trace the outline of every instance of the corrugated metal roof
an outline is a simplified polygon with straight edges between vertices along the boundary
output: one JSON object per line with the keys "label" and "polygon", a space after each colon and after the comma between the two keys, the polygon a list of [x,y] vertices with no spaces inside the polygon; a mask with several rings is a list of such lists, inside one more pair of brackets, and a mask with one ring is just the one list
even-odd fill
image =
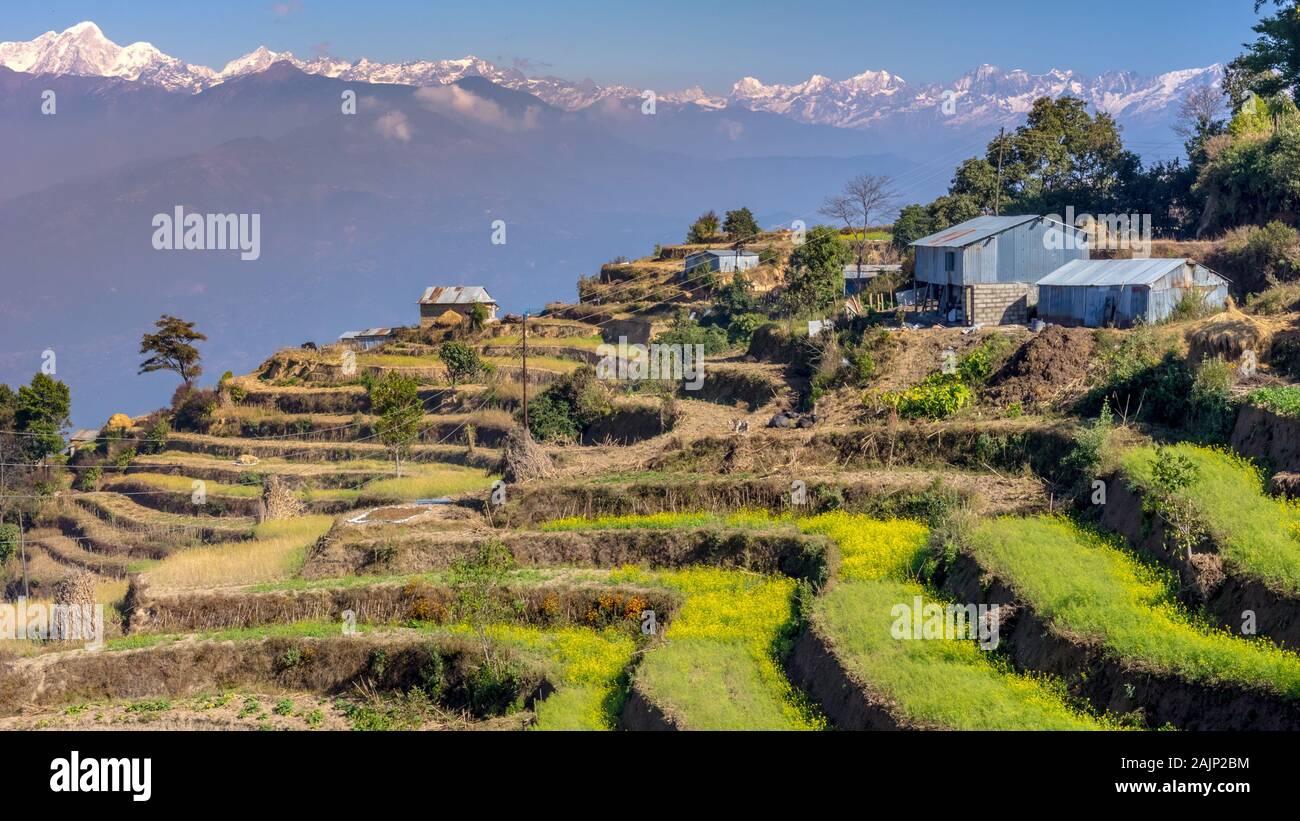
{"label": "corrugated metal roof", "polygon": [[[863,264],[861,267],[861,278],[871,278],[879,275],[883,273],[892,273],[901,271],[902,267],[901,264]],[[843,266],[843,274],[845,278],[855,279],[858,278],[858,267],[856,263],[850,263]]]}
{"label": "corrugated metal roof", "polygon": [[721,257],[733,257],[737,256],[746,257],[758,257],[757,252],[745,250],[738,251],[727,249],[705,249],[707,250],[693,252],[690,256],[696,256],[706,254]]}
{"label": "corrugated metal roof", "polygon": [[425,289],[418,303],[439,305],[448,304],[497,303],[482,286],[432,286]]}
{"label": "corrugated metal roof", "polygon": [[1038,281],[1038,285],[1104,286],[1117,285],[1149,285],[1190,262],[1185,258],[1164,259],[1073,260],[1056,269]]}
{"label": "corrugated metal roof", "polygon": [[388,327],[381,327],[377,328],[372,328],[356,331],[349,331],[340,335],[339,340],[374,337],[385,337],[393,335],[393,329]]}
{"label": "corrugated metal roof", "polygon": [[980,216],[914,241],[910,246],[935,247],[964,247],[1012,228],[1042,218],[1037,215],[1017,215],[1015,216]]}

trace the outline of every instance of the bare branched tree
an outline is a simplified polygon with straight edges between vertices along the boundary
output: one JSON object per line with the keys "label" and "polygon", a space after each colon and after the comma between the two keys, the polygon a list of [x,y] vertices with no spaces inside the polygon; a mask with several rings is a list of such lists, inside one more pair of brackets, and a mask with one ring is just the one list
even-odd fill
{"label": "bare branched tree", "polygon": [[846,183],[841,193],[827,198],[818,212],[824,216],[842,223],[852,236],[851,243],[859,275],[865,262],[870,245],[867,235],[867,230],[874,220],[882,217],[895,206],[898,197],[890,177],[883,175],[872,175],[863,173],[857,176]]}
{"label": "bare branched tree", "polygon": [[1180,103],[1173,127],[1174,131],[1185,141],[1190,141],[1200,136],[1215,123],[1223,119],[1227,113],[1227,101],[1224,94],[1220,89],[1210,86],[1202,86],[1193,90]]}

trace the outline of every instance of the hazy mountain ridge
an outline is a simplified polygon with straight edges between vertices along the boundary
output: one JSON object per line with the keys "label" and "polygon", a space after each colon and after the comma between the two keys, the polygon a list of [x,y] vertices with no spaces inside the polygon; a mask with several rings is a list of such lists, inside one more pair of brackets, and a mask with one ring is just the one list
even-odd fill
{"label": "hazy mountain ridge", "polygon": [[[1223,67],[1216,65],[1176,70],[1149,77],[1121,70],[1092,76],[1056,69],[1040,74],[983,65],[948,83],[910,84],[893,72],[869,70],[840,81],[818,74],[799,84],[766,84],[754,77],[744,77],[724,96],[711,96],[696,88],[656,94],[660,103],[675,107],[740,108],[777,114],[803,123],[869,130],[885,125],[914,123],[920,119],[954,129],[1000,122],[1026,112],[1035,97],[1072,94],[1119,118],[1151,122],[1169,120],[1178,103],[1196,86],[1218,84]],[[587,80],[575,82],[556,77],[529,77],[516,68],[499,66],[477,57],[385,63],[362,58],[354,62],[328,55],[307,59],[261,46],[216,70],[186,63],[142,42],[120,47],[107,38],[93,22],[82,22],[60,33],[48,32],[31,41],[0,43],[0,65],[15,71],[38,74],[116,77],[192,94],[238,77],[263,71],[278,62],[288,62],[303,72],[353,82],[422,86],[447,85],[472,76],[481,76],[502,87],[525,91],[558,108],[574,112],[605,102],[641,98],[645,91],[623,85],[603,85]]]}

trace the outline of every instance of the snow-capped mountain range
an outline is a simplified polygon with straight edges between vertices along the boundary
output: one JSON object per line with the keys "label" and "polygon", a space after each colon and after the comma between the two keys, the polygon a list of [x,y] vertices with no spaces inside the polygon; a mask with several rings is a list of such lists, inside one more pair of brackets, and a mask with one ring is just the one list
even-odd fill
{"label": "snow-capped mountain range", "polygon": [[[947,84],[912,85],[889,71],[868,71],[839,81],[818,74],[799,84],[766,84],[754,77],[743,77],[725,96],[710,96],[698,88],[657,94],[659,102],[719,109],[734,106],[781,115],[800,122],[864,130],[903,117],[931,117],[945,125],[957,127],[997,122],[1027,111],[1037,96],[1071,94],[1119,118],[1159,119],[1167,116],[1194,87],[1219,84],[1223,69],[1216,64],[1145,77],[1129,72],[1110,72],[1092,77],[1058,69],[1040,75],[983,65]],[[452,83],[470,76],[481,76],[498,85],[532,94],[558,108],[575,112],[606,100],[642,98],[643,90],[620,85],[603,86],[588,80],[574,82],[555,77],[531,77],[512,67],[503,67],[473,56],[456,59],[382,63],[363,58],[355,62],[328,56],[304,60],[288,52],[275,52],[263,46],[216,69],[187,63],[141,41],[122,47],[107,38],[94,22],[81,22],[61,32],[47,32],[31,41],[0,42],[0,66],[24,73],[110,77],[157,86],[172,91],[196,93],[234,77],[262,71],[284,60],[306,73],[359,82],[429,86]]]}

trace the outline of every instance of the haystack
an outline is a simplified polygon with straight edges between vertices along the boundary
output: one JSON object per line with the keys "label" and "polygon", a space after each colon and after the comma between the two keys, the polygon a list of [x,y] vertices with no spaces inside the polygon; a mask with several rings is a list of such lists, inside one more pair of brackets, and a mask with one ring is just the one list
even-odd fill
{"label": "haystack", "polygon": [[535,441],[527,430],[521,426],[513,426],[503,442],[500,472],[507,482],[524,482],[554,475],[555,469],[548,455]]}
{"label": "haystack", "polygon": [[296,492],[279,477],[273,474],[268,474],[264,480],[261,508],[261,520],[275,520],[292,518],[302,515],[306,508]]}
{"label": "haystack", "polygon": [[1242,313],[1229,298],[1225,310],[1197,324],[1187,332],[1186,337],[1189,347],[1188,358],[1193,364],[1219,355],[1227,362],[1237,362],[1248,349],[1261,358],[1267,353],[1274,330],[1271,325],[1255,317]]}

